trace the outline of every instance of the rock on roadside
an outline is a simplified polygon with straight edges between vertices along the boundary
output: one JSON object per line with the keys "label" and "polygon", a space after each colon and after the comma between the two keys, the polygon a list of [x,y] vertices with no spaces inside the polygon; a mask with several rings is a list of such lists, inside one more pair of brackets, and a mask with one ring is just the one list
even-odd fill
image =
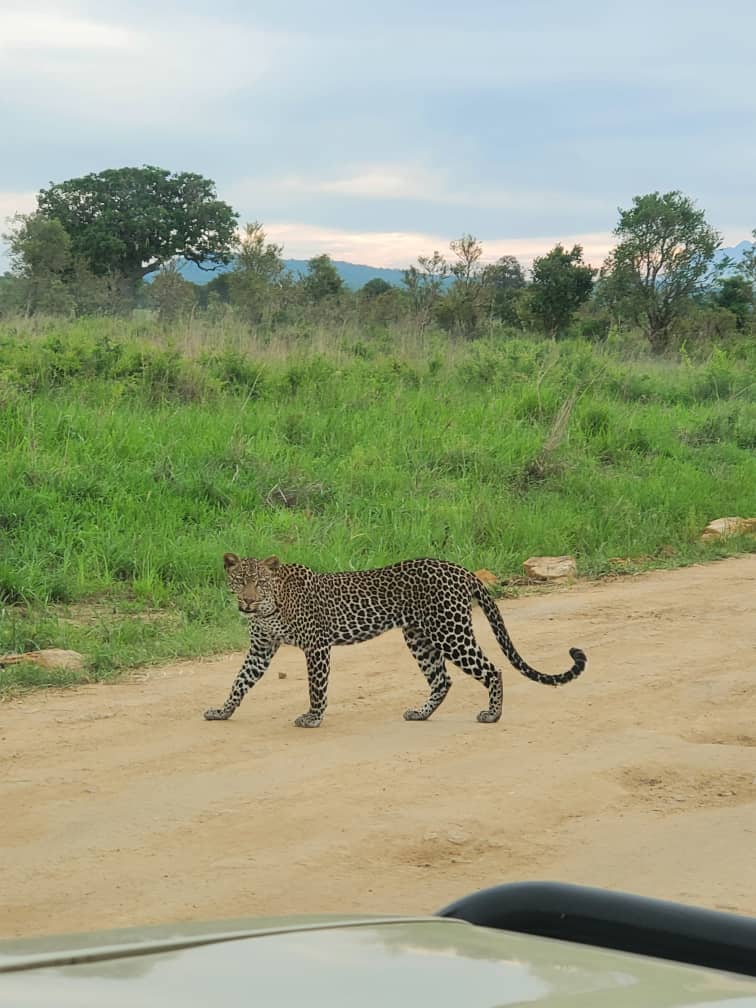
{"label": "rock on roadside", "polygon": [[709,541],[728,537],[733,535],[756,534],[756,518],[745,518],[734,516],[736,517],[725,517],[713,520],[706,527],[700,537],[702,541]]}
{"label": "rock on roadside", "polygon": [[18,654],[11,654],[0,656],[0,667],[20,663],[26,663],[33,664],[46,669],[82,669],[84,665],[84,657],[76,651],[52,648]]}
{"label": "rock on roadside", "polygon": [[545,556],[543,557],[532,557],[525,561],[523,566],[526,574],[529,578],[539,581],[564,582],[574,580],[577,576],[577,568],[575,559],[570,556],[561,556],[551,557]]}

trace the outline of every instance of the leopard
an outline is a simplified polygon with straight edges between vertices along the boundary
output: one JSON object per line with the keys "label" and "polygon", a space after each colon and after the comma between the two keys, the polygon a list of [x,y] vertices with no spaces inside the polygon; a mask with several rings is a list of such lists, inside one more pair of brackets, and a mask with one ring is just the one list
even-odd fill
{"label": "leopard", "polygon": [[305,652],[310,708],[293,722],[300,728],[320,727],[326,710],[332,646],[361,643],[398,627],[406,644],[428,683],[430,694],[421,706],[404,711],[405,721],[427,721],[445,699],[453,683],[445,663],[450,662],[484,686],[488,692],[488,707],[476,715],[480,723],[496,723],[501,719],[503,704],[502,674],[481,649],[473,633],[472,608],[476,601],[488,620],[498,644],[513,667],[530,680],[554,687],[578,678],[588,663],[584,651],[574,646],[569,651],[573,664],[564,674],[543,674],[527,664],[514,647],[499,609],[484,583],[471,571],[455,563],[435,558],[410,559],[375,569],[320,573],[298,563],[282,563],[276,555],[261,559],[225,553],[223,559],[228,587],[236,597],[240,613],[248,619],[250,647],[223,706],[204,711],[205,720],[227,720],[236,711],[246,694],[262,678],[281,644],[293,645]]}

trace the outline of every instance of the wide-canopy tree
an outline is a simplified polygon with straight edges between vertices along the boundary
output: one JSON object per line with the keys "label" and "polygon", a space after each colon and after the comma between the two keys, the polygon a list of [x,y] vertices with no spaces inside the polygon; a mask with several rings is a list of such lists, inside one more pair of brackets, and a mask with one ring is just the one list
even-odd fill
{"label": "wide-canopy tree", "polygon": [[72,255],[86,263],[95,275],[116,274],[134,283],[179,255],[205,269],[229,262],[233,252],[237,215],[228,204],[217,199],[213,181],[191,172],[172,173],[159,167],[145,167],[110,169],[51,185],[37,194],[38,212],[45,217],[59,221],[70,238]]}

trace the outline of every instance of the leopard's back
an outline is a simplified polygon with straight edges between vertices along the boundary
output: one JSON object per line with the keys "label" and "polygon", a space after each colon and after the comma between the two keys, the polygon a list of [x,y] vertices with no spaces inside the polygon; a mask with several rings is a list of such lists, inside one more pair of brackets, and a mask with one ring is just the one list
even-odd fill
{"label": "leopard's back", "polygon": [[432,558],[417,558],[374,569],[317,574],[297,565],[279,567],[278,599],[293,632],[305,625],[309,631],[318,631],[333,643],[354,643],[369,639],[393,627],[411,625],[431,619],[434,613],[469,610],[473,595],[474,575],[461,566]]}

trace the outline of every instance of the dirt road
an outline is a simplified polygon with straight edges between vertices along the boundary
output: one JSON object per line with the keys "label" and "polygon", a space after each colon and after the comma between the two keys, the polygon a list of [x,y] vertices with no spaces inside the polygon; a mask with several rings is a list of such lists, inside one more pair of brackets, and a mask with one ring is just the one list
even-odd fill
{"label": "dirt road", "polygon": [[557,690],[528,682],[505,663],[479,610],[474,615],[484,648],[505,670],[505,716],[497,726],[474,721],[485,700],[482,688],[459,673],[447,701],[428,723],[405,723],[401,712],[424,696],[425,683],[396,632],[364,645],[334,650],[329,712],[320,730],[297,730],[292,719],[308,707],[304,663],[298,650],[283,648],[266,677],[228,723],[203,722],[202,710],[223,701],[242,655],[163,668],[128,682],[32,695],[0,706],[0,935],[38,934],[183,919],[325,911],[431,911],[469,890],[508,879],[562,879],[756,913],[756,555],[707,565],[582,586],[501,604],[513,639],[525,657],[545,672],[563,671],[569,645],[585,648],[590,664],[581,679]]}

